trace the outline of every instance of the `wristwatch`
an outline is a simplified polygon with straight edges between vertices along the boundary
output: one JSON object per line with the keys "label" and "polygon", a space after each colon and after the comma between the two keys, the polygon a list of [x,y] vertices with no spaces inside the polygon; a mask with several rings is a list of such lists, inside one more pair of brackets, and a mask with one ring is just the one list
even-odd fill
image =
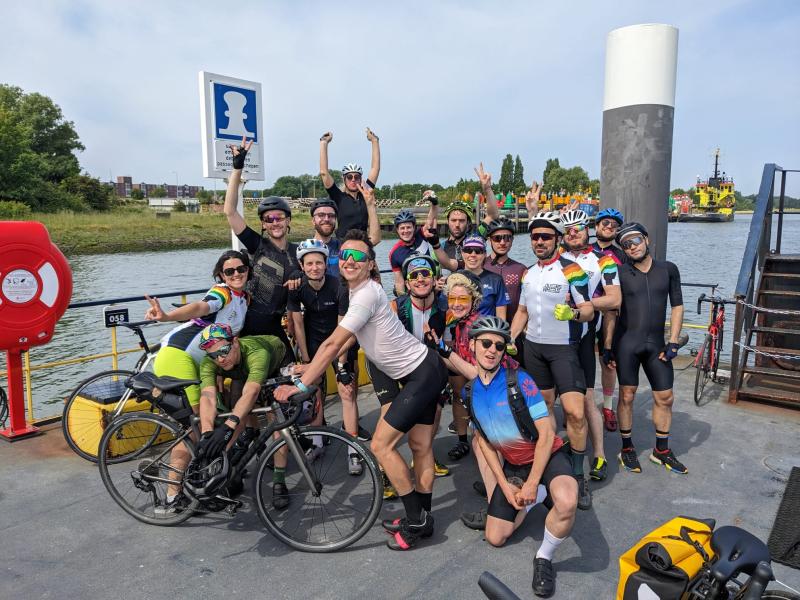
{"label": "wristwatch", "polygon": [[577,322],[580,318],[580,311],[576,309],[573,309],[573,315],[572,320]]}

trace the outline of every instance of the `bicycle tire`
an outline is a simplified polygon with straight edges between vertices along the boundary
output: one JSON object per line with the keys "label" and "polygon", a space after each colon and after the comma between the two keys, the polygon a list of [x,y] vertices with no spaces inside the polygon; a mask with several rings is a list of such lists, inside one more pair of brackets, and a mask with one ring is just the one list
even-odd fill
{"label": "bicycle tire", "polygon": [[79,383],[66,401],[62,415],[62,432],[69,447],[80,457],[91,462],[97,463],[97,448],[103,431],[108,424],[108,416],[118,407],[118,402],[103,404],[93,402],[92,398],[106,398],[117,395],[121,398],[125,390],[124,381],[135,374],[134,371],[118,369],[99,372]]}
{"label": "bicycle tire", "polygon": [[768,589],[763,592],[761,596],[761,600],[800,600],[800,595],[794,593],[789,591],[780,590],[772,589]]}
{"label": "bicycle tire", "polygon": [[697,406],[702,406],[709,401],[702,402],[703,392],[711,376],[711,356],[713,339],[710,333],[707,333],[701,345],[697,355],[696,373],[694,391],[694,401]]}
{"label": "bicycle tire", "polygon": [[[306,464],[322,486],[321,494],[316,495],[310,490],[293,457],[289,456],[285,476],[290,498],[289,507],[279,510],[272,506],[272,466],[276,452],[287,445],[283,438],[272,442],[261,457],[255,479],[255,499],[259,516],[267,529],[281,541],[297,550],[317,553],[332,552],[348,546],[360,539],[374,524],[380,511],[383,499],[382,477],[376,459],[363,444],[343,431],[328,427],[302,427],[294,436],[298,443],[304,438],[309,445],[313,436],[322,436],[324,453],[314,461]],[[361,475],[353,476],[348,473],[348,455],[351,450],[359,456],[364,469]],[[352,520],[352,529],[346,533],[341,532],[347,520]],[[310,532],[305,536],[300,530],[302,525],[310,525]]]}
{"label": "bicycle tire", "polygon": [[[184,436],[186,429],[170,418],[156,414],[138,412],[116,418],[105,431],[100,441],[98,465],[102,481],[114,501],[126,512],[138,520],[148,524],[166,526],[179,524],[190,517],[199,504],[196,500],[188,501],[182,511],[170,514],[159,514],[156,508],[164,505],[170,484],[163,481],[154,481],[151,477],[167,480],[173,475],[182,475],[182,471],[195,454],[194,446],[190,439]],[[184,466],[173,464],[172,450],[179,444],[185,447],[188,457]]]}

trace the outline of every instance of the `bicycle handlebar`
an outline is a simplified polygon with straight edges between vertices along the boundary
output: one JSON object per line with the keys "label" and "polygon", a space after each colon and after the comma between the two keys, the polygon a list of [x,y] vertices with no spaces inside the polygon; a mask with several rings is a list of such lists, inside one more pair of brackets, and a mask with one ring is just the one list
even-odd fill
{"label": "bicycle handlebar", "polygon": [[737,300],[730,300],[724,299],[719,296],[707,296],[704,292],[698,297],[697,304],[697,314],[701,314],[701,305],[704,301],[710,303],[714,305],[718,305],[731,304],[729,305],[737,304]]}

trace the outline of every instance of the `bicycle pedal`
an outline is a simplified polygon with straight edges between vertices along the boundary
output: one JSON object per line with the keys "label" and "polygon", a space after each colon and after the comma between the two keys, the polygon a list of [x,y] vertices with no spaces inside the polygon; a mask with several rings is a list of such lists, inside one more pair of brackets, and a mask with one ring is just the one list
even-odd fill
{"label": "bicycle pedal", "polygon": [[232,517],[235,516],[236,512],[245,504],[240,501],[233,501],[233,503],[229,505],[226,509],[227,514]]}

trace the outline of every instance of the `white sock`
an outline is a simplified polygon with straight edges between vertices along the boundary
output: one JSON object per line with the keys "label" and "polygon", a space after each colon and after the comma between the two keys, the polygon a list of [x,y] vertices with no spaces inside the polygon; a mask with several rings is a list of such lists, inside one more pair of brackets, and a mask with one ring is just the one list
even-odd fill
{"label": "white sock", "polygon": [[613,402],[613,392],[612,395],[603,395],[603,406],[605,409],[612,410]]}
{"label": "white sock", "polygon": [[558,538],[549,532],[545,525],[542,544],[536,554],[536,558],[543,558],[547,560],[551,560],[554,553],[557,548],[566,538]]}

